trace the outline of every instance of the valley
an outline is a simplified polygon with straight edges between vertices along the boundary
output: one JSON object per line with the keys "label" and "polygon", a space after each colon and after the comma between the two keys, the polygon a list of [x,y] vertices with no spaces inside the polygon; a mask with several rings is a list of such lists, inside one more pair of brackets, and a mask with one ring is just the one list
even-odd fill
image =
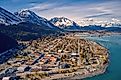
{"label": "valley", "polygon": [[[93,41],[89,39],[86,39],[85,36],[91,37],[95,36],[98,37],[109,36],[115,34],[121,34],[121,25],[120,20],[114,19],[110,22],[105,21],[103,22],[101,21],[87,20],[84,22],[79,24],[76,22],[72,20],[65,17],[54,17],[50,19],[50,20],[43,17],[39,16],[34,12],[28,9],[24,9],[17,12],[12,13],[0,7],[0,79],[3,80],[9,79],[24,80],[56,80],[54,79],[61,80],[59,79],[66,80],[70,79],[74,80],[77,79],[81,79],[94,76],[96,75],[103,74],[106,70],[109,64],[109,50],[100,44]],[[82,26],[81,25],[85,23],[85,24],[86,25]]]}
{"label": "valley", "polygon": [[[19,50],[16,52],[14,53],[18,54],[5,63],[1,65],[0,64],[2,73],[1,76],[12,77],[10,78],[15,77],[25,79],[44,79],[44,80],[49,78],[50,79],[67,78],[72,76],[81,75],[79,78],[89,75],[89,76],[93,73],[100,73],[104,71],[105,71],[106,66],[108,63],[108,51],[104,48],[98,44],[94,42],[89,41],[84,39],[80,39],[78,36],[72,35],[67,35],[63,36],[55,37],[50,36],[43,38],[31,41],[25,42],[27,41],[23,42],[20,41],[19,44],[25,45],[23,46],[19,46],[21,50]],[[60,74],[63,77],[59,77]],[[13,50],[14,52],[14,49]]]}

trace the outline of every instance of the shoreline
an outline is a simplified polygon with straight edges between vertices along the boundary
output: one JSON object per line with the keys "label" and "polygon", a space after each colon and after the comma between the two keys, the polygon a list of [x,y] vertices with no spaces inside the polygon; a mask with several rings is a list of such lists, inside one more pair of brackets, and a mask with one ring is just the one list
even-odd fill
{"label": "shoreline", "polygon": [[[27,73],[29,72],[24,72],[23,74],[19,73],[15,76],[19,76],[24,79],[26,78],[27,79],[34,79],[38,78],[36,79],[47,80],[73,80],[82,79],[95,76],[101,74],[103,74],[106,70],[108,66],[109,60],[108,56],[107,53],[108,55],[108,50],[103,46],[94,41],[92,41],[85,39],[81,39],[80,37],[77,37],[76,36],[72,38],[73,37],[68,36],[70,37],[62,37],[66,40],[67,39],[71,40],[70,41],[74,39],[75,41],[75,38],[79,39],[80,38],[80,40],[83,42],[80,42],[81,45],[81,43],[85,45],[83,46],[88,46],[92,46],[91,49],[90,49],[90,47],[89,48],[90,51],[91,50],[92,51],[93,53],[93,48],[94,49],[98,50],[98,51],[91,54],[99,55],[97,56],[92,56],[88,58],[92,59],[92,57],[94,58],[96,62],[95,64],[91,64],[92,63],[90,59],[90,63],[88,66],[88,64],[82,65],[80,63],[80,65],[76,67],[72,67],[64,69],[59,69],[61,70],[57,69],[58,70],[54,69],[50,71],[46,71],[32,72]],[[81,53],[83,53],[87,48],[88,47],[83,47],[83,49],[80,53],[79,55],[81,55]],[[41,77],[40,75],[45,75]],[[106,60],[106,63],[103,62]],[[81,46],[82,48],[83,45]],[[80,56],[79,58],[81,58]],[[100,53],[102,54],[99,54]]]}
{"label": "shoreline", "polygon": [[71,79],[81,79],[92,77],[100,75],[106,72],[106,70],[108,66],[108,64],[106,64],[104,68],[103,66],[103,69],[96,71],[92,73],[87,74],[82,76],[78,76],[78,78],[77,78],[76,77]]}
{"label": "shoreline", "polygon": [[[81,74],[84,72],[80,72],[68,73],[66,75],[72,74],[70,75],[72,76],[66,76],[64,75],[66,74],[62,75],[64,74],[54,75],[53,79],[51,76],[51,78],[43,79],[41,80],[78,80],[79,78],[79,80],[87,78],[92,77],[105,73],[107,68],[109,64],[109,60],[108,58],[108,63],[107,63],[104,65],[100,67],[102,68],[91,73],[89,72],[85,74]],[[97,44],[101,46],[107,50],[108,50],[108,49],[100,44],[96,42],[91,40],[91,41],[96,43]],[[110,52],[106,51],[109,52],[105,54],[107,54],[108,55],[109,57],[109,53]],[[57,75],[58,77],[58,78],[56,77]],[[89,39],[88,41],[90,41]],[[84,39],[84,38],[83,37],[83,39]],[[87,40],[87,39],[86,38],[86,40]],[[75,74],[76,73],[78,74]],[[59,76],[60,76],[61,77],[59,77]]]}
{"label": "shoreline", "polygon": [[[108,64],[106,64],[102,67],[103,68],[94,72],[85,74],[80,74],[83,72],[78,72],[77,71],[78,75],[77,74],[73,74],[76,73],[75,71],[72,75],[72,73],[71,72],[71,76],[67,77],[68,76],[63,76],[66,74],[62,75],[64,74],[56,75],[54,75],[54,76],[50,78],[50,77],[42,79],[43,80],[78,80],[79,78],[79,80],[87,78],[92,77],[103,74],[103,72],[104,74],[108,66]],[[68,75],[69,75],[69,74],[68,73]],[[58,78],[57,79],[57,77],[58,77]]]}

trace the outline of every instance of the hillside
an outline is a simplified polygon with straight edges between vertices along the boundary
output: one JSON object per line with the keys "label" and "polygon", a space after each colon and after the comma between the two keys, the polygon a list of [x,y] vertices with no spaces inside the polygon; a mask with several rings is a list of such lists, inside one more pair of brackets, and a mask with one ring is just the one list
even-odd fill
{"label": "hillside", "polygon": [[16,24],[20,22],[21,20],[21,19],[15,16],[15,15],[8,11],[0,7],[0,24],[11,25],[12,24]]}
{"label": "hillside", "polygon": [[46,27],[35,24],[26,22],[21,22],[23,23],[20,23],[16,25],[10,25],[6,26],[4,25],[0,25],[0,32],[5,34],[9,36],[14,39],[19,40],[24,40],[24,41],[28,40],[37,39],[37,38],[50,34],[48,35],[53,34],[60,33],[57,31],[53,30],[49,28],[44,28]]}
{"label": "hillside", "polygon": [[0,53],[5,51],[6,50],[10,49],[16,46],[17,44],[17,42],[13,39],[1,33],[0,34]]}

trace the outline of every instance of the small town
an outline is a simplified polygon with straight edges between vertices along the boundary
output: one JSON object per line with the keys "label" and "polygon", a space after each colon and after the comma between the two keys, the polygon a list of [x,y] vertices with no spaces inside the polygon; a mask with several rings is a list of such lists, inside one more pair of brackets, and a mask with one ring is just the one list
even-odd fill
{"label": "small town", "polygon": [[121,0],[0,0],[0,80],[121,80],[121,39]]}
{"label": "small town", "polygon": [[[11,58],[5,63],[1,65],[0,66],[0,78],[4,80],[8,79],[8,80],[13,78],[14,79],[20,79],[24,80],[28,79],[33,80],[37,79],[38,80],[40,79],[45,80],[49,79],[49,80],[53,79],[70,78],[74,79],[74,76],[78,76],[80,78],[78,79],[83,78],[90,74],[90,76],[94,73],[104,72],[102,71],[105,70],[105,67],[108,63],[108,50],[103,47],[95,42],[79,38],[79,36],[72,34],[74,35],[68,35],[56,37],[49,36],[47,37],[31,41],[25,42],[19,42],[19,46],[17,48],[13,49],[10,50],[3,53],[3,57],[1,53],[1,59],[6,60],[5,57],[11,54],[13,54],[13,58]],[[9,53],[9,54],[5,55],[4,54],[5,53]]]}

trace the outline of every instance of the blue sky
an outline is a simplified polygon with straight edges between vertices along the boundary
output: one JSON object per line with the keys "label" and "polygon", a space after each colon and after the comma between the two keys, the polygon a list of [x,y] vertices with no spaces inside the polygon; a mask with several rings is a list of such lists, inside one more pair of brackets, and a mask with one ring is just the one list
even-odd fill
{"label": "blue sky", "polygon": [[84,18],[88,18],[105,19],[110,19],[114,18],[121,19],[121,0],[0,0],[0,6],[10,11],[14,12],[18,11],[22,9],[29,9],[33,11],[39,15],[49,19],[53,17],[61,16],[65,16],[66,17],[77,21],[82,19]]}

